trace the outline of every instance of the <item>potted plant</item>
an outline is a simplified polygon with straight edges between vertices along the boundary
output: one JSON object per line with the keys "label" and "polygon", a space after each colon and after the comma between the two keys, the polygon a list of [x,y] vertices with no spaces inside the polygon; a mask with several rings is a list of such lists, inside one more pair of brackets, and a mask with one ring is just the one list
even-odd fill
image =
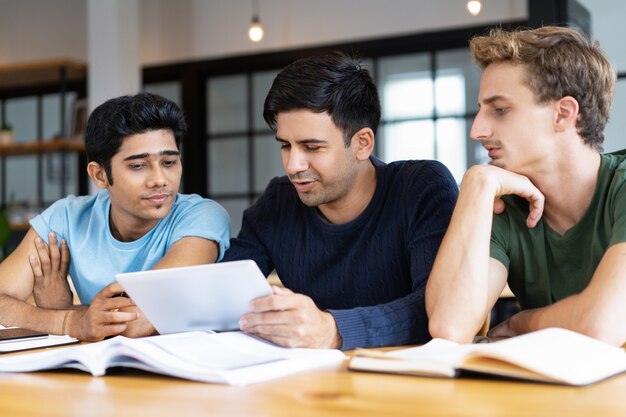
{"label": "potted plant", "polygon": [[10,144],[13,142],[13,132],[12,127],[8,122],[4,121],[1,126],[0,129],[0,143],[1,145]]}

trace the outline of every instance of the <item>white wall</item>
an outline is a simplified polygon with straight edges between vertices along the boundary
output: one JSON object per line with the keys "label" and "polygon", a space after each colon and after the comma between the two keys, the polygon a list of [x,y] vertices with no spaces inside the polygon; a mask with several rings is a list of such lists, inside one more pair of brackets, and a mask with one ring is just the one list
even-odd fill
{"label": "white wall", "polygon": [[148,64],[192,58],[201,58],[243,54],[365,39],[434,30],[444,27],[460,27],[495,22],[527,19],[527,0],[502,0],[486,2],[484,11],[477,18],[466,13],[464,0],[263,0],[259,0],[260,19],[265,28],[265,37],[261,43],[254,44],[247,39],[247,30],[252,14],[251,0],[185,0],[178,2],[163,0],[144,0],[142,4],[142,62]]}
{"label": "white wall", "polygon": [[86,0],[0,0],[0,64],[56,58],[67,57],[78,59],[82,61],[86,61]]}
{"label": "white wall", "polygon": [[[247,29],[252,13],[251,0],[141,0],[140,19],[140,62],[145,65],[192,59],[199,59],[365,39],[504,21],[525,19],[527,15],[527,0],[511,0],[485,1],[484,11],[477,17],[472,17],[464,10],[464,0],[259,0],[260,18],[266,30],[266,37],[260,44],[253,44],[247,38]],[[86,61],[86,0],[0,0],[0,64],[49,58],[68,57]]]}
{"label": "white wall", "polygon": [[[599,41],[600,45],[614,62],[619,72],[626,72],[626,48],[623,43],[626,38],[626,26],[624,22],[626,15],[626,2],[622,0],[577,0],[582,4],[592,13],[592,36]],[[614,151],[626,148],[626,101],[626,80],[622,79],[617,85],[615,99],[613,105],[609,122],[605,131],[605,138],[604,147],[607,152]]]}

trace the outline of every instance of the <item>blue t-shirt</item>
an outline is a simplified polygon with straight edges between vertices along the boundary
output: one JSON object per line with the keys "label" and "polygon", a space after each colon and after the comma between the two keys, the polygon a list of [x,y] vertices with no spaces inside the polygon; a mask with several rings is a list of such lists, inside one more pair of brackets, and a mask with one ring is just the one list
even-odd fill
{"label": "blue t-shirt", "polygon": [[119,241],[112,235],[109,222],[110,200],[108,191],[104,190],[93,196],[69,196],[56,202],[30,222],[31,226],[44,241],[48,242],[48,232],[55,232],[59,240],[66,239],[70,253],[70,261],[69,272],[81,302],[89,305],[96,293],[114,281],[116,273],[131,272],[151,269],[167,252],[176,241],[184,237],[193,236],[215,241],[219,246],[218,260],[222,258],[229,246],[230,224],[228,213],[217,203],[199,196],[178,194],[175,201],[166,217],[158,221],[154,228],[137,240],[129,242]]}

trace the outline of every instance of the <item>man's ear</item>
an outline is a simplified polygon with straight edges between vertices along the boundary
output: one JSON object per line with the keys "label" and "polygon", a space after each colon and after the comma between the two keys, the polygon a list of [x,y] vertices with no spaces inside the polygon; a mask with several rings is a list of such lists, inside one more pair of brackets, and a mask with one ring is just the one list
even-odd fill
{"label": "man's ear", "polygon": [[109,185],[108,177],[105,170],[103,166],[96,162],[92,161],[88,163],[87,169],[89,177],[93,180],[97,187],[102,189],[106,189]]}
{"label": "man's ear", "polygon": [[371,128],[367,127],[361,129],[354,134],[352,138],[352,145],[355,145],[356,156],[358,160],[368,160],[373,151],[374,147],[375,135]]}
{"label": "man's ear", "polygon": [[557,111],[555,121],[555,128],[557,132],[563,132],[571,128],[576,129],[576,125],[579,113],[579,105],[576,99],[570,96],[565,96],[556,102],[556,109]]}

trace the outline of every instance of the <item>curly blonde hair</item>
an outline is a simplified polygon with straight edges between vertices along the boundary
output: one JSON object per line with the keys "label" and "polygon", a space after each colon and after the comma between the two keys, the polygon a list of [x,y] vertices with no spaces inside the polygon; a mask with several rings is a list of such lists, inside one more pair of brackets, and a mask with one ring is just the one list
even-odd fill
{"label": "curly blonde hair", "polygon": [[513,31],[506,31],[499,28],[491,30],[488,35],[474,37],[470,42],[470,47],[473,57],[482,69],[493,63],[508,62],[526,67],[526,84],[534,93],[538,104],[570,96],[577,100],[579,105],[579,117],[577,123],[577,131],[585,143],[595,149],[601,152],[604,139],[603,131],[608,120],[616,83],[616,71],[612,63],[596,42],[573,29],[564,27],[547,26],[535,29],[520,29]]}

